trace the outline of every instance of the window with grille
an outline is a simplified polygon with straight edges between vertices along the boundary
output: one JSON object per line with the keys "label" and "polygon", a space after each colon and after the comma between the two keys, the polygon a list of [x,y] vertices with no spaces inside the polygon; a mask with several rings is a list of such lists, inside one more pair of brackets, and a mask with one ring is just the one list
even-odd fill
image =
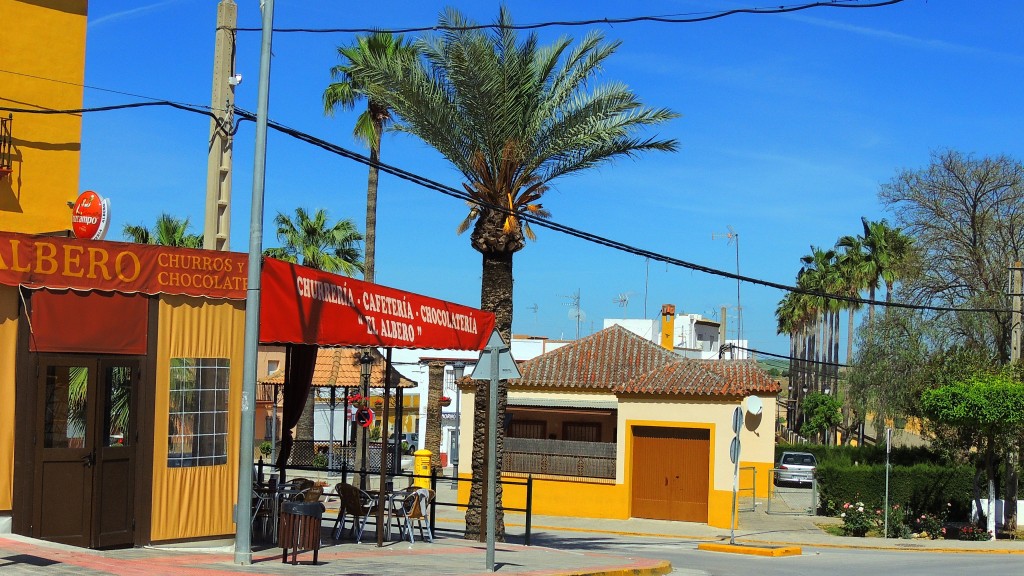
{"label": "window with grille", "polygon": [[508,437],[521,438],[545,439],[547,435],[547,425],[546,421],[540,420],[513,420],[510,425],[508,432]]}
{"label": "window with grille", "polygon": [[225,464],[227,460],[227,419],[230,365],[227,358],[172,358],[171,362],[170,377],[168,467],[189,467]]}
{"label": "window with grille", "polygon": [[599,442],[601,437],[601,423],[579,422],[565,422],[563,425],[563,440],[576,441]]}

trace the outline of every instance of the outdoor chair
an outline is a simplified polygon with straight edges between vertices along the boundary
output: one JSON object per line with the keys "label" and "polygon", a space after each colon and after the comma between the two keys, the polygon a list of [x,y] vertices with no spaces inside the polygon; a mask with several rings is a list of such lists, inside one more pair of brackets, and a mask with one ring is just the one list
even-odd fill
{"label": "outdoor chair", "polygon": [[343,531],[347,516],[351,516],[353,522],[349,532],[355,534],[356,542],[360,542],[367,521],[371,516],[376,514],[378,502],[376,498],[368,493],[350,484],[342,482],[337,484],[335,490],[339,498],[339,511],[332,532],[332,537],[336,540],[340,540]]}
{"label": "outdoor chair", "polygon": [[292,565],[297,564],[297,555],[300,549],[313,551],[313,565],[317,564],[320,541],[320,530],[324,508],[321,503],[293,502],[286,502],[282,506],[279,536],[279,545],[283,550],[282,563],[287,563],[288,549],[292,549]]}
{"label": "outdoor chair", "polygon": [[429,506],[433,503],[436,491],[415,486],[410,486],[405,489],[408,494],[401,502],[401,506],[394,511],[404,522],[405,530],[411,543],[413,543],[412,522],[416,521],[419,529],[421,541],[424,539],[424,530],[423,520],[427,520],[426,532],[428,541],[432,543],[432,534],[429,522]]}

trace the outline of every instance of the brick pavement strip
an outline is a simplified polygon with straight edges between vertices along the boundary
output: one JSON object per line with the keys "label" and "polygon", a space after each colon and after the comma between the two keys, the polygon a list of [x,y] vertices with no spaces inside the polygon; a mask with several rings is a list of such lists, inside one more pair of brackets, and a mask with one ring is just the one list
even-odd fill
{"label": "brick pavement strip", "polygon": [[[271,548],[254,552],[252,564],[244,566],[234,564],[234,555],[227,553],[198,553],[193,550],[152,548],[99,551],[75,548],[17,536],[0,536],[0,571],[4,576],[72,574],[76,575],[153,576],[191,575],[214,576],[248,574],[294,574],[297,569],[304,574],[392,575],[407,576],[412,572],[443,576],[466,576],[489,573],[484,568],[485,547],[459,540],[448,540],[443,543],[410,545],[394,542],[380,549],[368,544],[340,544],[321,548],[318,565],[311,565],[312,552],[299,553],[300,567],[282,563],[280,550]],[[527,576],[594,576],[656,575],[670,573],[671,565],[665,561],[623,557],[600,553],[557,550],[551,548],[502,544],[496,548],[497,573]]]}

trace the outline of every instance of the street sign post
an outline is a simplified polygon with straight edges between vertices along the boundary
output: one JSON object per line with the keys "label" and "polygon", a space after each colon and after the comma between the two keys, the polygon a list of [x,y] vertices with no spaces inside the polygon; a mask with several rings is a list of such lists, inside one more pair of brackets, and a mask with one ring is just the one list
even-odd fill
{"label": "street sign post", "polygon": [[486,556],[486,569],[493,572],[495,563],[496,485],[495,478],[496,474],[497,396],[498,385],[500,379],[521,378],[521,374],[510,353],[509,347],[495,329],[481,354],[470,378],[480,380],[489,379],[488,409],[487,480],[486,509],[487,513]]}
{"label": "street sign post", "polygon": [[733,413],[732,426],[735,435],[731,441],[730,448],[730,457],[731,461],[734,465],[734,472],[731,514],[730,533],[730,545],[735,544],[735,533],[736,517],[738,482],[739,458],[740,454],[740,433],[743,421],[743,411],[741,407],[736,407]]}

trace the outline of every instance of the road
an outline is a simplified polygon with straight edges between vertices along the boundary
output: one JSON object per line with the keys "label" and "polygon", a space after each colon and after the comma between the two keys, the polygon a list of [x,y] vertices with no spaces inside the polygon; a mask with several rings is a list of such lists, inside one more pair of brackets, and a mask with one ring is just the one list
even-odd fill
{"label": "road", "polygon": [[831,576],[861,576],[867,574],[897,574],[901,576],[933,576],[943,574],[970,574],[974,576],[1002,576],[1021,573],[1021,567],[1024,560],[1020,555],[910,551],[899,551],[804,547],[802,556],[772,558],[702,551],[696,548],[698,542],[600,534],[581,534],[577,532],[562,532],[544,531],[534,534],[533,544],[567,550],[591,551],[669,560],[675,569],[675,574],[706,574],[712,576],[754,575],[761,576],[805,576],[827,574]]}

